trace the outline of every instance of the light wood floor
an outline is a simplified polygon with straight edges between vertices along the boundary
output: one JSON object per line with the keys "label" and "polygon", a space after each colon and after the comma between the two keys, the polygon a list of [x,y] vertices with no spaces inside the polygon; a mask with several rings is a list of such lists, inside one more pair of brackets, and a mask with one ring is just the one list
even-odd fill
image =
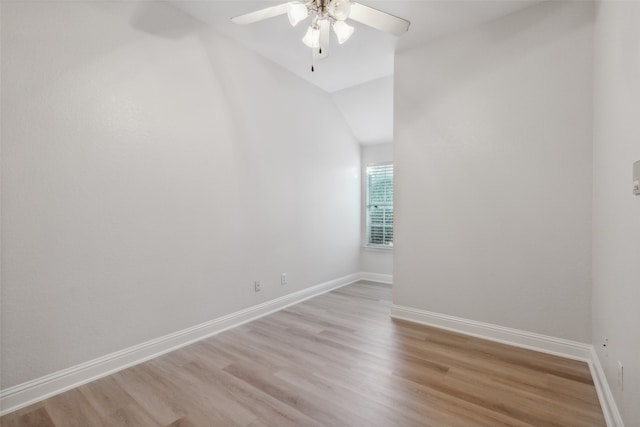
{"label": "light wood floor", "polygon": [[1,426],[252,426],[385,426],[605,426],[588,366],[583,363],[481,340],[389,318],[390,286],[360,282],[312,299],[269,316],[51,398],[3,417]]}

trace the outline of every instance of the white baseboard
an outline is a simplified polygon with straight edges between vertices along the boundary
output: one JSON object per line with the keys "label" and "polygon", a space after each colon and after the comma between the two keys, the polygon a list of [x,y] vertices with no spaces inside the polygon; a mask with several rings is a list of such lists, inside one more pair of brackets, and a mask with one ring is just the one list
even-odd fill
{"label": "white baseboard", "polygon": [[[392,283],[391,275],[361,272],[342,277],[277,298],[153,340],[44,376],[4,390],[0,390],[0,416],[14,411],[68,390],[143,362],[171,351],[280,310],[316,296],[361,280],[366,280],[381,283]],[[588,362],[608,427],[624,427],[622,420],[596,353],[591,345],[561,339],[503,327],[405,307],[392,305],[392,317],[429,325],[495,341]]]}
{"label": "white baseboard", "polygon": [[587,362],[589,366],[596,390],[602,409],[608,427],[624,427],[622,419],[615,402],[596,352],[592,345],[500,326],[413,308],[395,305],[391,307],[391,317],[406,320],[493,341],[576,360]]}
{"label": "white baseboard", "polygon": [[603,369],[596,351],[592,346],[591,351],[591,355],[590,370],[607,425],[607,427],[624,427],[623,421],[614,399]]}
{"label": "white baseboard", "polygon": [[452,316],[392,304],[391,317],[406,320],[489,340],[515,346],[586,362],[591,361],[591,345],[587,344],[539,334]]}
{"label": "white baseboard", "polygon": [[314,286],[229,314],[195,326],[142,343],[57,372],[14,386],[0,391],[0,416],[27,406],[34,403],[153,358],[179,348],[272,313],[314,297],[362,279],[362,273],[355,273]]}
{"label": "white baseboard", "polygon": [[373,273],[367,272],[360,272],[360,279],[379,283],[388,284],[392,284],[392,275],[390,274]]}

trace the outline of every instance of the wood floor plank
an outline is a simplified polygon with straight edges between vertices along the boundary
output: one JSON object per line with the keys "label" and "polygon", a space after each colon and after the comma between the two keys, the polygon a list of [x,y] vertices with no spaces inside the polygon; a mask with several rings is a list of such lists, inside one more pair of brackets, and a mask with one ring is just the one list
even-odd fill
{"label": "wood floor plank", "polygon": [[102,417],[106,417],[112,413],[115,408],[123,407],[134,401],[134,399],[118,383],[113,376],[102,378],[77,388],[89,402],[90,401],[93,407]]}
{"label": "wood floor plank", "polygon": [[389,317],[391,286],[365,282],[359,282],[328,293],[43,401],[0,418],[1,427],[32,426],[156,426],[179,427],[210,426],[274,427],[373,426],[439,427],[554,426],[597,427],[605,424],[588,366],[584,363],[450,332]]}
{"label": "wood floor plank", "polygon": [[74,389],[67,392],[60,394],[49,399],[45,403],[45,407],[51,419],[56,426],[80,427],[100,427],[104,426],[101,418],[96,410],[78,389]]}
{"label": "wood floor plank", "polygon": [[282,427],[303,425],[317,427],[321,425],[292,407],[287,405],[247,383],[239,379],[223,370],[212,370],[193,362],[192,366],[186,366],[194,381],[202,381],[207,386],[214,385],[223,389],[232,395],[237,403],[245,408],[254,412],[259,419],[248,425],[259,424],[259,420],[270,420],[271,423]]}
{"label": "wood floor plank", "polygon": [[118,407],[103,418],[105,427],[136,427],[141,426],[158,427],[162,427],[161,425],[151,418],[150,414],[149,414],[135,402],[133,402],[123,406]]}
{"label": "wood floor plank", "polygon": [[0,423],[3,427],[10,427],[26,425],[44,427],[54,427],[55,425],[53,421],[44,407],[38,407],[23,414],[6,420],[2,420]]}
{"label": "wood floor plank", "polygon": [[113,375],[116,382],[141,406],[148,412],[155,421],[162,425],[168,425],[178,420],[187,416],[186,410],[182,408],[177,400],[173,398],[173,393],[169,387],[157,381],[145,374],[145,365],[142,364],[117,373]]}

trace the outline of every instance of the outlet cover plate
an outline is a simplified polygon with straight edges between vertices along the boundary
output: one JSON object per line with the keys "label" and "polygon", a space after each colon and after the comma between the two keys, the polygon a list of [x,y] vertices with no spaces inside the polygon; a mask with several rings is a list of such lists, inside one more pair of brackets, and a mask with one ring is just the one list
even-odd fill
{"label": "outlet cover plate", "polygon": [[640,161],[636,161],[633,166],[633,194],[637,196],[640,196]]}

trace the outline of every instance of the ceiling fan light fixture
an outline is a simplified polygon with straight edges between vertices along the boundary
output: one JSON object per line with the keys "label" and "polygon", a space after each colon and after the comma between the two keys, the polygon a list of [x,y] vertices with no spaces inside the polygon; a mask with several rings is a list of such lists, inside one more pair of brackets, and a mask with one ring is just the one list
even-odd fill
{"label": "ceiling fan light fixture", "polygon": [[349,16],[351,11],[351,0],[333,0],[329,3],[328,10],[329,8],[329,13],[334,19],[338,21],[342,21],[346,20]]}
{"label": "ceiling fan light fixture", "polygon": [[306,46],[310,48],[315,49],[320,47],[320,32],[319,28],[314,28],[312,24],[308,29],[305,35],[302,39],[302,41]]}
{"label": "ceiling fan light fixture", "polygon": [[306,19],[309,13],[307,8],[305,4],[300,3],[296,2],[287,3],[287,13],[290,24],[295,27],[298,23]]}
{"label": "ceiling fan light fixture", "polygon": [[343,21],[336,21],[333,25],[334,32],[337,37],[339,44],[343,44],[350,38],[354,31],[354,27],[347,24]]}
{"label": "ceiling fan light fixture", "polygon": [[[231,18],[232,22],[236,24],[250,24],[286,14],[292,26],[296,26],[302,21],[309,17],[311,22],[302,40],[303,44],[312,49],[312,59],[323,59],[327,57],[331,42],[331,26],[340,45],[348,41],[354,32],[354,27],[345,23],[347,19],[399,37],[409,30],[410,22],[406,20],[374,8],[363,5],[357,0],[285,0],[286,2]],[[313,64],[310,71],[314,71]]]}

